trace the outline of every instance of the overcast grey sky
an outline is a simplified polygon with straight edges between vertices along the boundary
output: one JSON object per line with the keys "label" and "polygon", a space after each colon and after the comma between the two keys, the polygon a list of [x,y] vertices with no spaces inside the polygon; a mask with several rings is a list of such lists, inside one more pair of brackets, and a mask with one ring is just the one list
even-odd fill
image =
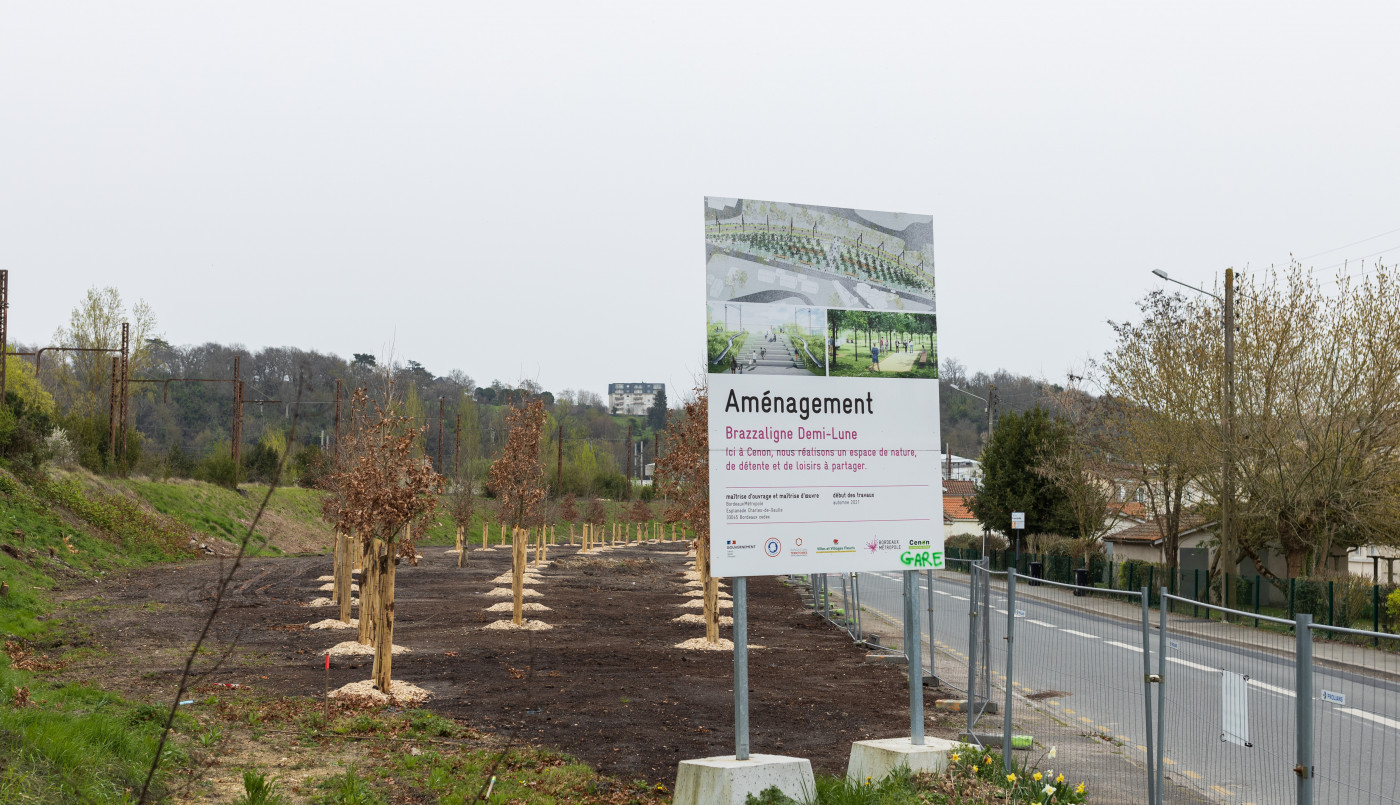
{"label": "overcast grey sky", "polygon": [[1105,320],[1133,316],[1134,301],[1159,283],[1150,268],[1208,285],[1224,267],[1266,266],[1299,254],[1320,267],[1378,252],[1400,255],[1400,232],[1339,248],[1400,227],[1396,3],[540,3],[5,3],[0,4],[0,266],[10,269],[12,338],[45,341],[89,286],[111,284],[152,304],[170,341],[289,345],[338,353],[394,351],[440,375],[459,367],[482,383],[535,378],[547,388],[605,390],[607,382],[664,381],[683,391],[702,364],[705,194],[933,214],[941,349],[974,369],[1006,368],[1055,380],[1112,343]]}

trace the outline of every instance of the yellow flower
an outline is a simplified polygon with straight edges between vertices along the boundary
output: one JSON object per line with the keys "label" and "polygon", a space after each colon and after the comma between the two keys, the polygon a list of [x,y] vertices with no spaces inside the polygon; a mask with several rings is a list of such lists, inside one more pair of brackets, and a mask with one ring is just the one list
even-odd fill
{"label": "yellow flower", "polygon": [[1076,793],[1081,795],[1085,793],[1086,789],[1085,784],[1082,782],[1078,784],[1076,789]]}
{"label": "yellow flower", "polygon": [[1056,784],[1063,784],[1065,779],[1063,774],[1059,774],[1055,780]]}
{"label": "yellow flower", "polygon": [[871,785],[872,780],[872,776],[867,776],[865,783],[866,786]]}
{"label": "yellow flower", "polygon": [[983,759],[984,764],[990,764],[991,760],[990,756],[984,756],[984,761]]}
{"label": "yellow flower", "polygon": [[950,755],[952,762],[956,763],[959,762],[960,757],[958,753],[954,753]]}
{"label": "yellow flower", "polygon": [[1007,781],[1011,783],[1015,782],[1017,778],[1015,774],[1014,773],[1006,775]]}
{"label": "yellow flower", "polygon": [[1035,772],[1032,776],[1032,779],[1037,782],[1041,781],[1043,775],[1039,772]]}

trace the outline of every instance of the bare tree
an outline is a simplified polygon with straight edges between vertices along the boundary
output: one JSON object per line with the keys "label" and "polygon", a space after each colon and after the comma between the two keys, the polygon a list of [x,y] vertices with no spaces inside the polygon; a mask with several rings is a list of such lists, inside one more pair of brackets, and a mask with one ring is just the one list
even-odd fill
{"label": "bare tree", "polygon": [[497,497],[502,523],[510,527],[514,533],[512,563],[514,603],[513,622],[518,625],[523,622],[523,578],[525,570],[525,538],[517,532],[522,527],[529,526],[539,515],[540,504],[546,496],[544,472],[540,457],[540,446],[546,416],[543,402],[537,398],[521,406],[513,407],[506,419],[508,434],[504,453],[491,465],[490,478],[492,488]]}
{"label": "bare tree", "polygon": [[695,533],[696,558],[703,584],[706,640],[711,643],[718,642],[718,585],[710,571],[710,557],[708,407],[707,388],[702,385],[694,389],[692,398],[686,401],[678,415],[673,415],[665,432],[666,452],[656,461],[656,483],[664,495],[671,500],[671,514],[675,519],[687,522]]}
{"label": "bare tree", "polygon": [[361,626],[372,620],[369,636],[375,648],[373,678],[377,690],[390,694],[394,616],[394,583],[396,562],[400,556],[416,559],[412,536],[414,524],[421,535],[436,507],[442,480],[433,470],[430,462],[414,454],[423,431],[410,419],[397,413],[390,377],[384,406],[375,405],[373,414],[365,416],[357,433],[352,434],[354,458],[334,482],[344,490],[344,502],[338,516],[341,530],[359,536],[365,574],[361,587]]}

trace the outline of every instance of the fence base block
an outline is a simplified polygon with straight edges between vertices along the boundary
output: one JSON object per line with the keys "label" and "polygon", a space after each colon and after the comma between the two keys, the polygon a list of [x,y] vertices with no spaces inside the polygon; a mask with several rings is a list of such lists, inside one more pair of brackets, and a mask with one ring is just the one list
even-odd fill
{"label": "fence base block", "polygon": [[815,795],[815,781],[809,759],[784,756],[751,754],[748,760],[738,761],[733,755],[680,761],[672,805],[743,805],[750,794],[756,796],[771,786],[777,786],[784,794],[798,801],[805,801]]}
{"label": "fence base block", "polygon": [[909,737],[858,741],[853,743],[848,764],[847,779],[857,782],[864,782],[868,777],[872,782],[880,780],[899,767],[908,767],[911,772],[938,772],[946,769],[949,763],[948,756],[956,745],[951,741],[935,738],[926,738],[924,745],[914,746]]}

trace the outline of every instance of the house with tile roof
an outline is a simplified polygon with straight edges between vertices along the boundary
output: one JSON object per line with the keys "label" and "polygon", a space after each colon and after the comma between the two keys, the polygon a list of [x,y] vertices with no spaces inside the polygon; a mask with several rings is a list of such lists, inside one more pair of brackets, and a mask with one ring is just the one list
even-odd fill
{"label": "house with tile roof", "polygon": [[[1103,537],[1103,541],[1110,556],[1116,561],[1137,560],[1158,563],[1167,563],[1161,529],[1156,518],[1148,518],[1135,523],[1126,518],[1128,525]],[[1218,538],[1219,522],[1195,514],[1185,513],[1180,516],[1178,531],[1178,548],[1209,547],[1205,544]]]}
{"label": "house with tile roof", "polygon": [[944,480],[942,484],[944,531],[945,540],[951,537],[965,535],[980,536],[983,532],[982,526],[970,509],[969,505],[977,490],[974,482],[970,480]]}

